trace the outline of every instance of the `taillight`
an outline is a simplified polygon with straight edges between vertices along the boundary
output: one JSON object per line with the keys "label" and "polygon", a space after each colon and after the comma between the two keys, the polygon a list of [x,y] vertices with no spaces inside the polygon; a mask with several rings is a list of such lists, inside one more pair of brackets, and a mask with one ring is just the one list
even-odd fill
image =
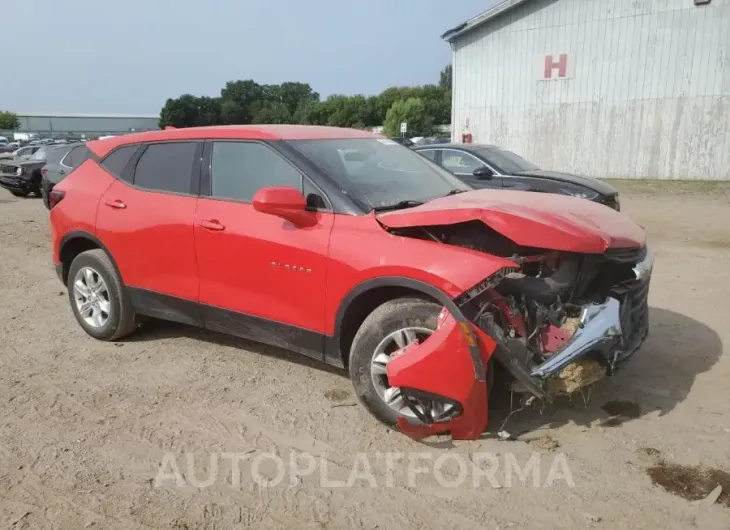
{"label": "taillight", "polygon": [[51,190],[49,194],[48,200],[49,204],[49,209],[51,209],[59,203],[65,196],[65,192],[58,190]]}
{"label": "taillight", "polygon": [[40,172],[43,177],[47,174],[47,170],[45,167],[41,169]]}

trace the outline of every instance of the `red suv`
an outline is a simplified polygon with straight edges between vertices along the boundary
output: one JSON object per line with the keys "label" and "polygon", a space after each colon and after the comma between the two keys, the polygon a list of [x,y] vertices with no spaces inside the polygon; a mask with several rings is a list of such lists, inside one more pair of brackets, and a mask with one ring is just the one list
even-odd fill
{"label": "red suv", "polygon": [[653,259],[646,247],[644,231],[624,214],[583,199],[550,194],[472,189],[427,159],[389,139],[362,131],[324,127],[274,125],[175,129],[122,136],[88,143],[89,156],[50,193],[54,261],[78,322],[89,335],[101,340],[118,340],[136,329],[140,315],[172,320],[283,347],[348,370],[358,398],[375,417],[415,438],[448,431],[456,438],[477,438],[487,426],[487,392],[492,386],[496,367],[514,391],[541,399],[575,391],[615,371],[640,347],[648,330],[648,289]]}

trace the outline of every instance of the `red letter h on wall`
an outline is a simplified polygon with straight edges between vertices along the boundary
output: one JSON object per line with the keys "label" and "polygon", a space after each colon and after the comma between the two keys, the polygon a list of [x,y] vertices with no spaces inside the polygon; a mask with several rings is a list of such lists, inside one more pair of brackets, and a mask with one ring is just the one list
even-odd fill
{"label": "red letter h on wall", "polygon": [[561,54],[558,61],[554,61],[552,55],[545,56],[544,69],[544,79],[552,79],[553,70],[557,69],[559,78],[566,78],[567,62],[567,54]]}

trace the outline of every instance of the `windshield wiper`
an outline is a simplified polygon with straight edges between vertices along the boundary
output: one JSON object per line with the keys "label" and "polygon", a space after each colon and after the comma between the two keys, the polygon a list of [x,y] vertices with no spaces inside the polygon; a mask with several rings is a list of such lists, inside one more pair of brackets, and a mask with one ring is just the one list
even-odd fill
{"label": "windshield wiper", "polygon": [[453,189],[443,196],[445,197],[448,196],[450,196],[461,193],[465,192],[468,190],[458,189]]}
{"label": "windshield wiper", "polygon": [[373,210],[377,212],[399,209],[418,206],[425,204],[421,201],[411,200],[405,200],[389,205],[373,207]]}

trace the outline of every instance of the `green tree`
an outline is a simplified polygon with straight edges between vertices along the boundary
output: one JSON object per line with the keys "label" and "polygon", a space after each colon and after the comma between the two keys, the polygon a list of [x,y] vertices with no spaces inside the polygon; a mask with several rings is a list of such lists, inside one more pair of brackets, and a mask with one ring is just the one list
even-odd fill
{"label": "green tree", "polygon": [[313,90],[309,84],[297,82],[285,82],[278,86],[278,101],[284,105],[292,116],[302,107],[314,101],[319,101],[319,94]]}
{"label": "green tree", "polygon": [[451,64],[448,64],[440,73],[439,85],[442,89],[450,91],[452,90],[453,69]]}
{"label": "green tree", "polygon": [[[440,72],[439,83],[409,87],[391,87],[374,96],[336,94],[322,100],[309,84],[300,82],[285,82],[278,85],[258,84],[252,79],[227,82],[219,98],[199,97],[188,94],[167,101],[160,114],[160,126],[190,127],[200,125],[270,123],[295,123],[363,128],[383,125],[393,105],[415,99],[420,103],[396,107],[397,113],[407,109],[416,116],[416,122],[409,118],[409,133],[431,134],[429,128],[434,124],[448,124],[451,117],[451,65]],[[419,114],[411,109],[422,106],[425,110]]]}
{"label": "green tree", "polygon": [[185,94],[175,99],[168,99],[161,111],[160,116],[159,124],[161,128],[168,126],[180,128],[193,126],[196,122],[198,113],[197,98],[189,94]]}
{"label": "green tree", "polygon": [[14,130],[20,127],[20,123],[16,114],[8,111],[0,111],[0,130]]}
{"label": "green tree", "polygon": [[248,124],[252,123],[253,115],[255,111],[254,104],[262,101],[266,91],[262,86],[252,80],[240,80],[236,81],[228,81],[221,92],[221,113],[224,124]]}
{"label": "green tree", "polygon": [[168,99],[160,114],[159,126],[163,128],[167,126],[171,126],[179,128],[198,126],[215,125],[221,123],[221,106],[218,98],[198,97],[189,94],[185,94],[176,99]]}
{"label": "green tree", "polygon": [[366,98],[362,95],[349,96],[343,95],[332,95],[327,98],[324,103],[327,117],[326,125],[338,127],[352,127],[357,124],[361,125],[365,123],[366,119]]}
{"label": "green tree", "polygon": [[433,127],[433,118],[428,113],[423,100],[414,96],[405,100],[396,101],[388,111],[386,117],[384,125],[384,133],[390,136],[396,136],[400,134],[400,124],[404,122],[408,123],[408,134],[414,136],[431,134]]}
{"label": "green tree", "polygon": [[212,98],[203,96],[196,99],[198,116],[195,124],[199,126],[208,126],[221,124],[221,105],[220,98]]}
{"label": "green tree", "polygon": [[390,87],[377,96],[374,105],[375,120],[379,123],[375,125],[383,125],[388,111],[395,102],[407,99],[411,97],[419,97],[420,94],[417,94],[413,87]]}
{"label": "green tree", "polygon": [[228,125],[246,123],[244,113],[244,111],[238,103],[232,100],[221,98],[221,123]]}
{"label": "green tree", "polygon": [[286,124],[292,122],[292,116],[287,106],[283,103],[279,101],[265,101],[256,103],[252,106],[253,110],[253,114],[252,123],[257,124]]}
{"label": "green tree", "polygon": [[419,87],[420,97],[423,101],[428,114],[432,117],[434,124],[440,125],[450,123],[451,117],[451,91],[443,88],[439,85],[425,85]]}

